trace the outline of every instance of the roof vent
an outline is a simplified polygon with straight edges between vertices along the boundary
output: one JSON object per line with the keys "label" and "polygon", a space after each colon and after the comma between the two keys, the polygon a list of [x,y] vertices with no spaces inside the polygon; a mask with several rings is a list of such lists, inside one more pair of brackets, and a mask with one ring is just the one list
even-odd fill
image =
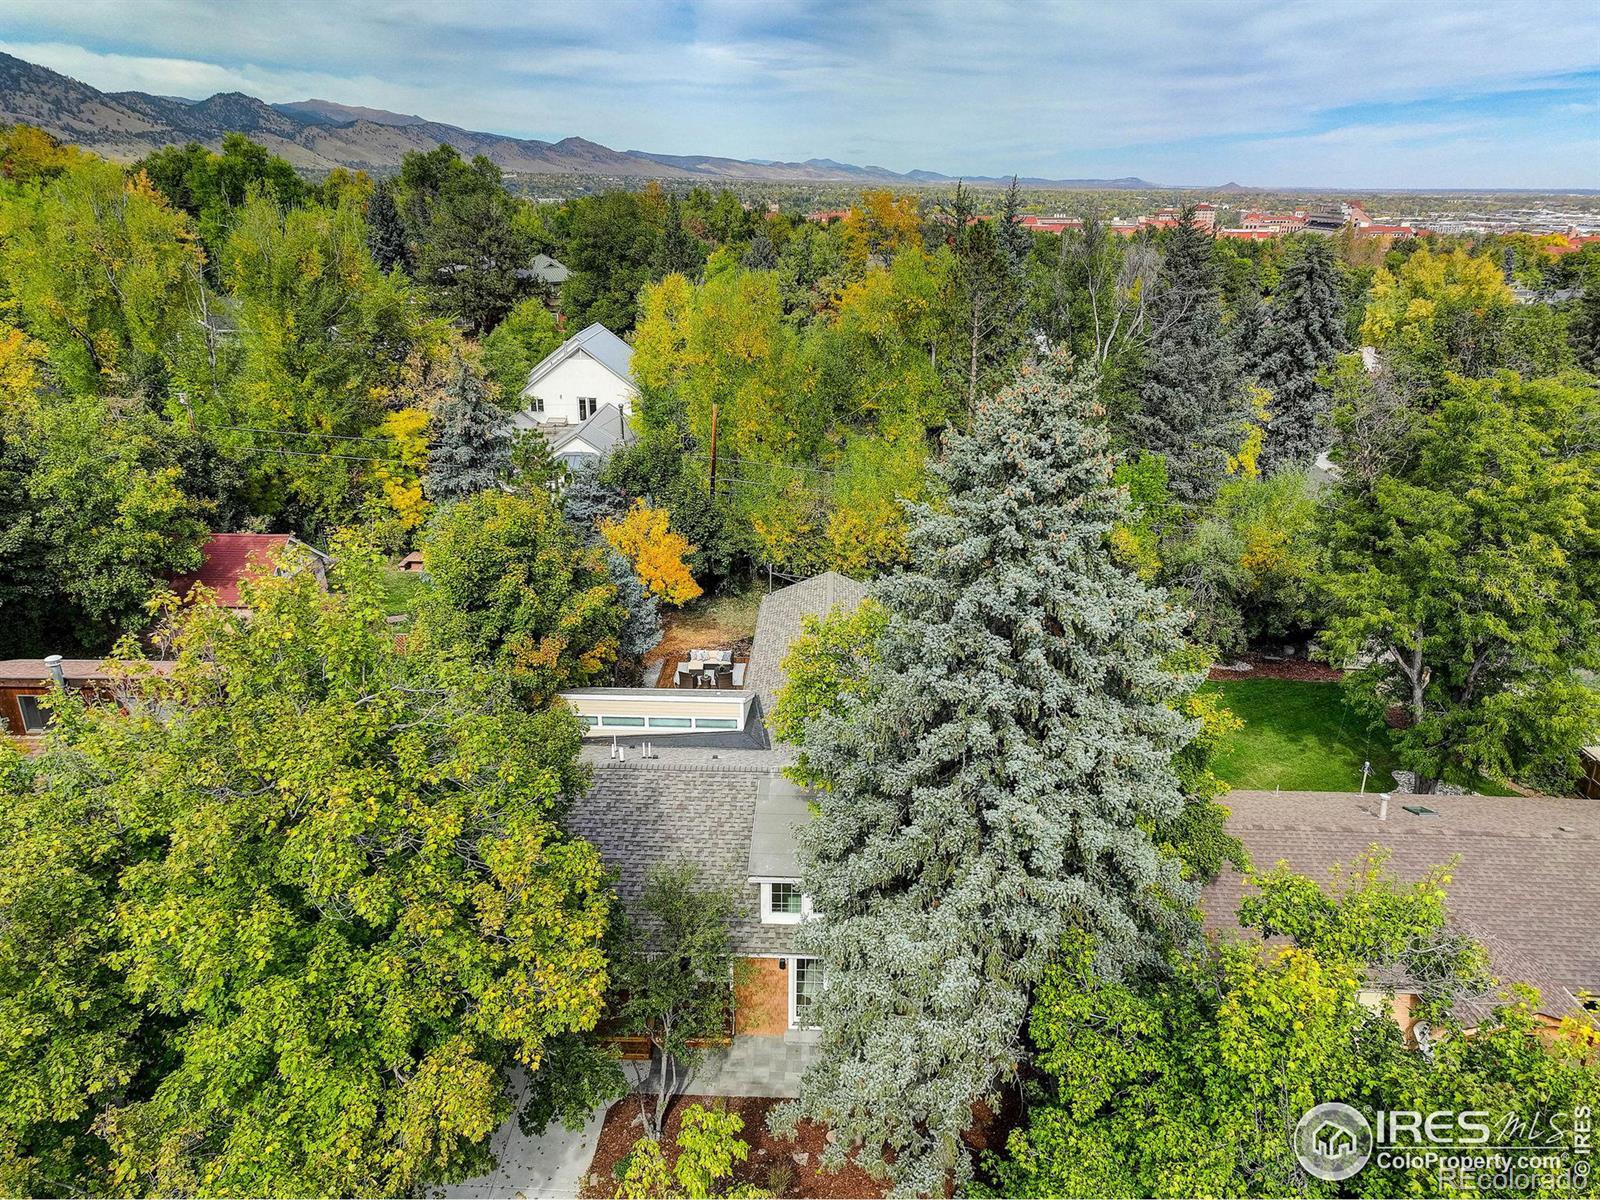
{"label": "roof vent", "polygon": [[1417,816],[1430,815],[1437,815],[1436,810],[1420,805],[1403,805],[1404,810]]}

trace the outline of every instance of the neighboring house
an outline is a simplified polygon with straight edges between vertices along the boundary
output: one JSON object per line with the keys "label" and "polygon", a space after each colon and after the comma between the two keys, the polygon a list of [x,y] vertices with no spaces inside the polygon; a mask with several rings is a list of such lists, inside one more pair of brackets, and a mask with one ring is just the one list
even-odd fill
{"label": "neighboring house", "polygon": [[584,424],[604,406],[615,405],[623,416],[629,415],[638,392],[631,371],[632,347],[601,324],[596,323],[573,335],[533,368],[520,395],[524,408],[510,418],[514,429],[541,428],[549,435],[551,426]]}
{"label": "neighboring house", "polygon": [[570,271],[562,264],[547,254],[541,253],[534,256],[526,268],[519,269],[516,273],[519,278],[529,279],[537,283],[558,287],[567,280]]}
{"label": "neighboring house", "polygon": [[[1453,928],[1486,946],[1493,971],[1503,982],[1531,983],[1541,991],[1540,1013],[1552,1027],[1562,1016],[1595,1012],[1593,996],[1600,995],[1600,851],[1600,806],[1578,799],[1392,795],[1383,820],[1381,798],[1368,794],[1234,792],[1225,798],[1229,831],[1241,839],[1258,871],[1280,863],[1325,884],[1331,867],[1355,863],[1373,844],[1391,851],[1387,866],[1398,878],[1415,883],[1431,868],[1455,860],[1446,894]],[[1238,934],[1237,909],[1248,887],[1237,872],[1228,869],[1203,891],[1202,903],[1210,930]],[[1382,981],[1396,993],[1395,1015],[1407,1029],[1414,996],[1403,979]],[[1482,1002],[1466,1006],[1465,1019],[1485,1011]]]}
{"label": "neighboring house", "polygon": [[[47,658],[0,660],[0,729],[14,738],[32,738],[43,734],[52,716],[45,700],[61,687],[93,699],[116,700],[115,677],[105,669],[105,659],[68,659],[53,655]],[[150,662],[142,665],[158,675],[171,670],[169,662]]]}
{"label": "neighboring house", "polygon": [[[325,588],[327,568],[333,562],[329,555],[287,534],[212,533],[202,549],[202,564],[199,570],[169,578],[168,585],[180,599],[185,599],[191,588],[198,584],[213,590],[217,607],[241,611],[246,609],[240,593],[240,583],[247,578],[287,573],[291,570],[310,569]],[[285,553],[292,545],[307,552],[304,565],[287,566]]]}
{"label": "neighboring house", "polygon": [[550,425],[543,428],[553,456],[571,470],[597,466],[616,448],[630,441],[626,418],[622,409],[614,404],[604,404],[588,419],[577,425]]}
{"label": "neighboring house", "polygon": [[1580,794],[1591,799],[1600,800],[1600,744],[1581,748],[1579,753],[1580,765],[1580,773],[1578,787]]}
{"label": "neighboring house", "polygon": [[405,555],[397,565],[400,570],[410,573],[420,573],[425,571],[424,559],[420,552],[414,551]]}

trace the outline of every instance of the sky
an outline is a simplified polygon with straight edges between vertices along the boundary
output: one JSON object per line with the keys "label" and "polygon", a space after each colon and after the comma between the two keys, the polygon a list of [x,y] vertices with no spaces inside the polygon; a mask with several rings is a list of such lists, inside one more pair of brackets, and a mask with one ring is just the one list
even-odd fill
{"label": "sky", "polygon": [[1134,175],[1162,184],[1389,188],[1600,188],[1600,0],[1060,0],[386,0],[374,2],[275,0],[4,0],[0,48],[108,91],[133,89],[192,98],[237,89],[274,103],[313,97],[413,113],[467,128],[551,140],[577,135],[617,149],[791,161],[811,158],[967,175],[1109,178]]}

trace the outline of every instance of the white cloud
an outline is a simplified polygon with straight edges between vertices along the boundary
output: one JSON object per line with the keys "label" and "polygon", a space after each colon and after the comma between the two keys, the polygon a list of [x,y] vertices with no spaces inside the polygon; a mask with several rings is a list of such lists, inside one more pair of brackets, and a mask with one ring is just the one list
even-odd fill
{"label": "white cloud", "polygon": [[[14,52],[104,87],[188,94],[237,89],[274,101],[312,96],[410,111],[468,127],[547,137],[577,134],[617,147],[775,158],[872,156],[899,169],[1083,174],[1082,164],[1153,176],[1212,161],[1193,181],[1232,175],[1258,182],[1288,180],[1287,169],[1367,129],[1416,123],[1394,113],[1353,121],[1345,110],[1508,93],[1535,81],[1600,67],[1600,6],[1589,0],[1546,0],[1536,20],[1520,20],[1499,2],[1394,4],[1391,0],[1238,0],[1232,3],[1119,5],[1031,0],[839,0],[821,5],[800,0],[614,0],[586,3],[399,0],[334,5],[293,0],[254,4],[159,0],[128,6],[78,0],[7,0],[7,25]],[[1522,139],[1502,162],[1536,166],[1540,147]],[[1573,92],[1568,122],[1579,123],[1593,86]],[[1370,161],[1379,174],[1410,169],[1405,155]],[[1396,135],[1373,133],[1369,147],[1396,146]],[[1254,158],[1224,144],[1248,136]],[[1432,135],[1449,141],[1465,135],[1437,127]]]}

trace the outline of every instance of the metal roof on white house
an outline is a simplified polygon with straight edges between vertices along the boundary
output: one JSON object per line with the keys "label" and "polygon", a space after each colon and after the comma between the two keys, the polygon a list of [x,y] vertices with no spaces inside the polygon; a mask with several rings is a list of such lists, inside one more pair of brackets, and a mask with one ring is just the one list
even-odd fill
{"label": "metal roof on white house", "polygon": [[632,347],[598,321],[569,338],[533,368],[520,395],[526,399],[537,384],[559,366],[580,352],[586,354],[630,387],[636,387],[631,371]]}

